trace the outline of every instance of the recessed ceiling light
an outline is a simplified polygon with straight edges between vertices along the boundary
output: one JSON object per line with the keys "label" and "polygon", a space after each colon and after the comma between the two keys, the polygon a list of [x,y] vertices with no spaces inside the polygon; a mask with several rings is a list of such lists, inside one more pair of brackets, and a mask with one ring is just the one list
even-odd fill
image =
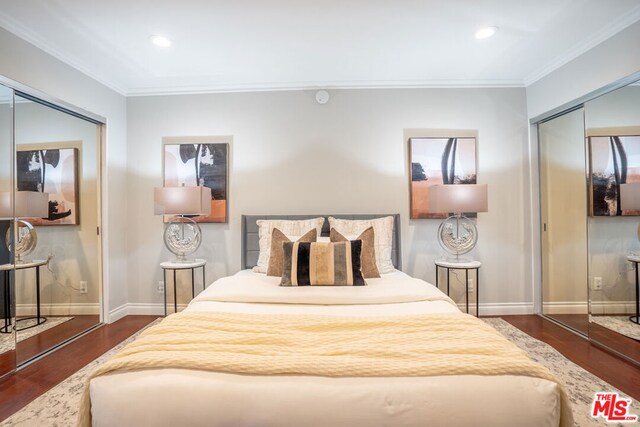
{"label": "recessed ceiling light", "polygon": [[488,38],[494,35],[499,29],[498,27],[494,26],[488,26],[490,27],[486,27],[482,28],[475,33],[475,38],[478,39],[483,39]]}
{"label": "recessed ceiling light", "polygon": [[150,37],[151,42],[156,46],[166,48],[171,46],[171,41],[165,37],[158,35],[154,35]]}

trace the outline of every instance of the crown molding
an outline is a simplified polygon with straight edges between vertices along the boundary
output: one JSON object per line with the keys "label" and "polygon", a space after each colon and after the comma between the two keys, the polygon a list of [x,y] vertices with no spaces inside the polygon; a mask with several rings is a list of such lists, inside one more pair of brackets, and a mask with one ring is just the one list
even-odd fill
{"label": "crown molding", "polygon": [[520,80],[427,80],[423,81],[322,81],[287,83],[216,85],[169,87],[132,88],[125,95],[129,97],[148,96],[179,95],[249,92],[287,91],[326,89],[330,90],[351,89],[423,89],[446,88],[524,88],[524,82]]}
{"label": "crown molding", "polygon": [[112,79],[107,79],[97,76],[90,70],[79,60],[74,57],[63,52],[56,48],[46,40],[38,36],[21,25],[7,15],[0,12],[0,26],[9,32],[29,43],[48,54],[110,89],[124,96],[126,93],[125,85]]}
{"label": "crown molding", "polygon": [[633,24],[640,21],[640,4],[631,11],[546,65],[522,79],[494,80],[490,79],[478,80],[447,80],[401,81],[325,81],[312,82],[235,84],[181,86],[169,87],[127,87],[126,83],[102,76],[98,76],[73,55],[66,54],[43,38],[18,23],[10,17],[0,12],[0,26],[17,36],[110,89],[124,96],[149,96],[247,92],[328,89],[396,89],[449,88],[504,88],[527,87]]}
{"label": "crown molding", "polygon": [[565,65],[596,46],[639,21],[640,21],[640,4],[620,18],[576,45],[571,49],[544,66],[526,76],[523,80],[525,86],[529,86],[539,80]]}

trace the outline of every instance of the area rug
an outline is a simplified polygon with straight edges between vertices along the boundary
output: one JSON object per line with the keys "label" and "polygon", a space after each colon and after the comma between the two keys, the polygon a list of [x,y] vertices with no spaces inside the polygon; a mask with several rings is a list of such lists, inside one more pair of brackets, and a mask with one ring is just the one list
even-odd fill
{"label": "area rug", "polygon": [[[486,318],[485,321],[494,327],[515,344],[527,352],[530,357],[548,368],[564,382],[572,403],[576,427],[591,426],[613,426],[601,420],[594,420],[589,416],[590,408],[594,393],[600,391],[617,391],[615,388],[571,362],[550,346],[533,338],[499,318]],[[0,426],[18,426],[65,427],[75,425],[79,403],[85,379],[91,371],[114,355],[117,351],[135,338],[136,334],[103,355],[49,391],[33,401],[24,408],[0,424]],[[634,400],[631,413],[640,414],[640,405]]]}
{"label": "area rug", "polygon": [[[531,359],[545,366],[559,378],[565,386],[572,404],[575,426],[590,426],[639,425],[634,423],[630,424],[622,424],[606,423],[602,418],[596,419],[591,418],[590,412],[595,393],[604,391],[611,392],[618,392],[621,396],[629,397],[612,386],[569,360],[551,346],[532,337],[500,318],[484,318],[483,320],[495,328],[517,346],[526,351]],[[634,399],[630,413],[635,414],[640,414],[640,403]]]}
{"label": "area rug", "polygon": [[[18,331],[15,340],[19,342],[27,339],[70,320],[74,317],[48,317],[46,321],[40,325],[30,328]],[[0,354],[15,348],[15,342],[12,334],[4,334],[0,334]],[[35,323],[35,319],[33,320],[27,320],[19,322],[19,327],[23,328]]]}
{"label": "area rug", "polygon": [[629,320],[629,316],[604,316],[598,315],[596,316],[591,316],[591,322],[595,323],[606,328],[626,336],[636,340],[640,340],[640,325],[634,323]]}

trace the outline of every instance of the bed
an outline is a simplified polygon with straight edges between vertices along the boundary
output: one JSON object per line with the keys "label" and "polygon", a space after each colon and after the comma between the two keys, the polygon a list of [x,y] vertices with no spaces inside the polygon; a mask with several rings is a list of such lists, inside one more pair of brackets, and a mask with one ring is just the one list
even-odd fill
{"label": "bed", "polygon": [[[87,390],[90,397],[92,422],[96,426],[380,426],[556,426],[570,423],[570,410],[562,397],[562,387],[551,379],[522,375],[463,375],[393,376],[270,374],[266,375],[185,368],[178,363],[179,368],[134,369],[110,372],[92,379]],[[249,316],[253,319],[290,319],[294,316],[307,316],[312,319],[328,318],[355,323],[361,319],[391,319],[401,325],[404,319],[423,318],[436,319],[452,317],[478,322],[463,316],[452,301],[432,285],[401,272],[400,230],[399,217],[394,214],[393,261],[396,270],[367,281],[367,287],[312,287],[303,290],[278,286],[280,279],[251,271],[257,260],[257,220],[271,217],[242,217],[242,270],[235,275],[219,279],[194,299],[182,315],[194,319],[204,316]],[[328,224],[321,234],[328,234]],[[346,216],[355,220],[363,216]]]}

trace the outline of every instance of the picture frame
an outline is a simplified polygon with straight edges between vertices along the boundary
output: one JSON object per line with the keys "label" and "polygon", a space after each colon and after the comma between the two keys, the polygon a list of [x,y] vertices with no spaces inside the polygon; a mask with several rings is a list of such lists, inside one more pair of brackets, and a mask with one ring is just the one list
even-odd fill
{"label": "picture frame", "polygon": [[420,136],[409,138],[409,173],[410,195],[410,219],[418,219],[447,218],[447,213],[434,213],[429,211],[429,187],[440,184],[477,184],[477,151],[476,146],[477,138],[473,136],[446,137]]}
{"label": "picture frame", "polygon": [[47,144],[40,144],[18,145],[16,152],[16,182],[18,191],[37,191],[49,193],[49,216],[45,218],[33,218],[28,221],[35,226],[66,225],[80,225],[79,166],[80,150],[76,147],[49,143]]}
{"label": "picture frame", "polygon": [[600,216],[640,216],[640,210],[620,210],[620,184],[640,182],[640,131],[633,134],[622,134],[598,135],[587,136],[589,165],[588,177],[589,187],[589,215],[593,217]]}
{"label": "picture frame", "polygon": [[[197,137],[163,137],[163,186],[195,186],[199,184],[211,189],[211,213],[207,215],[201,215],[190,217],[195,221],[201,223],[228,223],[228,182],[230,137],[220,136],[201,136]],[[171,221],[171,217],[165,217],[165,222]]]}

